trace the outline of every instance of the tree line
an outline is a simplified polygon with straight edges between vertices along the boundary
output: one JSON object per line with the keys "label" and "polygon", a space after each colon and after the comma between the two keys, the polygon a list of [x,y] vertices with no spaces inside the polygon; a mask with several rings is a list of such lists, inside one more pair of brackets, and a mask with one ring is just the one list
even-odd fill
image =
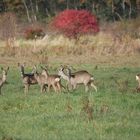
{"label": "tree line", "polygon": [[135,18],[139,16],[140,14],[140,0],[1,0],[0,3],[0,13],[9,12],[16,14],[16,16],[20,18],[18,19],[24,20],[30,22],[43,21],[47,22],[53,17],[60,12],[66,9],[82,9],[87,10],[96,15],[100,20],[109,21],[113,21],[127,19]]}

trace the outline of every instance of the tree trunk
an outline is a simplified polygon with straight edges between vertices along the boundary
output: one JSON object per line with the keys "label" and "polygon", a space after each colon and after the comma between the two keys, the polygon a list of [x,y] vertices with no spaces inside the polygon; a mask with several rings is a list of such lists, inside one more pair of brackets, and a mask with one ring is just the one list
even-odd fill
{"label": "tree trunk", "polygon": [[136,0],[136,4],[137,14],[140,15],[140,0]]}
{"label": "tree trunk", "polygon": [[78,10],[77,9],[77,4],[76,0],[74,0],[74,9]]}
{"label": "tree trunk", "polygon": [[36,9],[36,13],[39,13],[39,9],[37,0],[36,0],[35,5]]}
{"label": "tree trunk", "polygon": [[32,23],[31,22],[31,19],[29,13],[29,11],[27,6],[25,0],[22,0],[26,11],[28,22]]}
{"label": "tree trunk", "polygon": [[32,0],[30,0],[31,8],[31,9],[33,16],[33,20],[36,21],[37,21],[37,19],[34,9],[33,5]]}
{"label": "tree trunk", "polygon": [[130,0],[129,1],[129,19],[131,19],[132,9],[132,5]]}
{"label": "tree trunk", "polygon": [[115,22],[114,11],[115,13],[114,8],[115,10],[114,5],[114,0],[112,0],[111,3],[111,7],[112,11],[113,19]]}
{"label": "tree trunk", "polygon": [[66,0],[67,4],[66,2],[67,6],[67,9],[69,9],[69,0]]}

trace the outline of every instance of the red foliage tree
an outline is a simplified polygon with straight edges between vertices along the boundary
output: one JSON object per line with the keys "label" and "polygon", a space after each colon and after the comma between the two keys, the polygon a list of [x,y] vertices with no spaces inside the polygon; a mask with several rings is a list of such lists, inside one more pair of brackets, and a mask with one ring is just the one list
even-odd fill
{"label": "red foliage tree", "polygon": [[66,10],[62,12],[54,18],[51,25],[53,28],[54,29],[62,33],[68,37],[70,37],[77,38],[78,36],[78,35],[90,33],[95,33],[99,32],[99,27],[96,17],[89,12],[85,10]]}

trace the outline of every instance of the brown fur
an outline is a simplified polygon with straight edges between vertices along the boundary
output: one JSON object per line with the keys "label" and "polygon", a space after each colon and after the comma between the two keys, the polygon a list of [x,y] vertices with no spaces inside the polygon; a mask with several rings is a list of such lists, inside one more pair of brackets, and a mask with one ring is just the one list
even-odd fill
{"label": "brown fur", "polygon": [[48,93],[50,90],[51,85],[56,93],[56,91],[61,91],[61,87],[63,87],[61,83],[60,76],[55,74],[54,75],[50,75],[47,70],[46,68],[41,68],[43,69],[42,74],[43,75],[46,77],[46,83],[48,86]]}
{"label": "brown fur", "polygon": [[6,69],[1,68],[2,72],[2,77],[0,79],[0,96],[1,94],[1,89],[6,82],[8,70],[9,70],[9,67]]}
{"label": "brown fur", "polygon": [[72,89],[76,89],[76,86],[79,84],[84,84],[85,88],[86,93],[87,92],[89,88],[89,86],[92,86],[96,91],[97,93],[97,89],[93,82],[94,82],[94,80],[93,76],[86,71],[84,70],[78,71],[74,73],[73,72],[72,74],[70,69],[65,69],[67,70],[67,74],[65,74],[64,69],[65,68],[61,67],[58,73],[63,79],[67,80],[69,85],[71,85]]}
{"label": "brown fur", "polygon": [[20,68],[22,80],[24,87],[24,92],[26,95],[29,90],[30,85],[32,85],[37,84],[37,80],[35,78],[34,73],[24,73],[24,64],[22,64],[18,63],[19,68]]}

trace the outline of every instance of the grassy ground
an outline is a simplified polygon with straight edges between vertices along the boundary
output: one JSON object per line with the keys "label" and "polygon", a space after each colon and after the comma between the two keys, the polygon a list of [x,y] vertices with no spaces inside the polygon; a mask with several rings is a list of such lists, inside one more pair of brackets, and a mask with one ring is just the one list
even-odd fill
{"label": "grassy ground", "polygon": [[[8,74],[8,80],[9,84],[5,85],[2,90],[3,94],[0,98],[0,139],[9,138],[9,139],[17,140],[82,140],[138,140],[140,137],[140,101],[139,94],[135,92],[135,88],[137,84],[135,80],[135,75],[140,72],[140,68],[136,67],[127,67],[119,66],[115,67],[109,66],[96,67],[95,70],[95,65],[83,64],[79,64],[81,65],[76,65],[76,69],[86,69],[91,73],[95,75],[96,83],[98,90],[97,94],[92,88],[88,93],[84,92],[83,86],[79,86],[77,90],[69,93],[64,91],[63,93],[59,94],[54,93],[53,91],[49,93],[41,94],[38,85],[31,87],[28,95],[25,98],[19,72],[17,73],[18,69],[14,67],[11,68]],[[65,84],[64,80],[62,84]]]}

